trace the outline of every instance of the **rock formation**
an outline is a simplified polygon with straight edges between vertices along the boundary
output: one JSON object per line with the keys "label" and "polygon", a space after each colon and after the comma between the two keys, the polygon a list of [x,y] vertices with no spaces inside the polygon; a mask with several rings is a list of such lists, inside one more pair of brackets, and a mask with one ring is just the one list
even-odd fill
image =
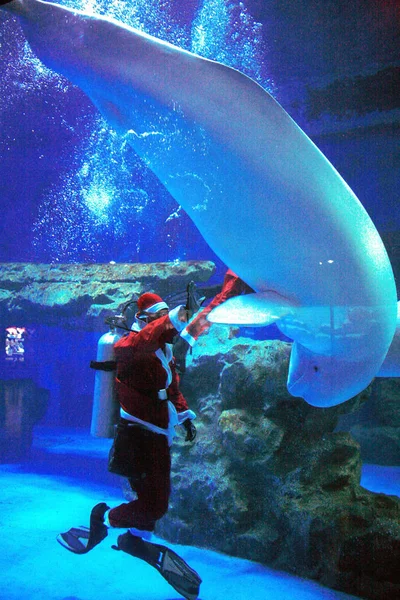
{"label": "rock formation", "polygon": [[117,313],[125,303],[144,291],[155,291],[163,296],[185,289],[186,285],[191,281],[207,281],[213,273],[214,265],[211,261],[188,261],[173,263],[130,264],[56,264],[4,263],[0,265],[0,321],[7,315],[8,325],[20,322],[24,324],[37,323],[70,327],[79,327],[86,330],[98,329],[104,317]]}
{"label": "rock formation", "polygon": [[175,445],[173,467],[171,509],[160,525],[158,533],[172,541],[199,545],[264,563],[306,577],[315,579],[324,585],[376,600],[400,597],[400,579],[398,567],[400,556],[400,499],[370,492],[360,487],[361,461],[359,445],[348,432],[334,432],[341,413],[359,409],[371,395],[371,388],[343,405],[327,409],[315,408],[287,394],[286,381],[290,345],[277,340],[260,342],[234,336],[237,332],[214,326],[197,344],[187,359],[187,367],[182,384],[183,390],[197,415],[198,438],[194,445],[187,445],[181,438]]}
{"label": "rock formation", "polygon": [[361,455],[364,462],[385,465],[400,465],[400,378],[376,378],[371,387],[371,397],[367,405],[356,415],[345,417],[341,421],[340,428],[349,431],[361,447]]}
{"label": "rock formation", "polygon": [[[174,445],[171,508],[157,532],[172,541],[203,546],[253,560],[318,581],[324,585],[375,600],[389,600],[400,597],[399,559],[400,555],[400,500],[396,497],[371,493],[360,486],[361,460],[360,447],[355,437],[363,444],[363,456],[376,463],[397,457],[400,421],[397,403],[400,381],[377,378],[368,389],[347,403],[330,409],[315,408],[287,394],[286,383],[290,345],[277,340],[257,341],[239,336],[238,330],[213,326],[198,342],[187,358],[181,387],[197,415],[198,436],[194,445],[187,444],[180,438]],[[154,289],[164,296],[183,289],[190,280],[206,281],[213,271],[213,263],[194,263],[139,265],[43,265],[5,264],[1,266],[0,295],[0,316],[15,319],[65,327],[77,326],[87,330],[98,329],[103,317],[115,313],[134,293]],[[24,423],[21,410],[12,408],[12,430]],[[11,407],[23,396],[8,393]],[[361,427],[359,420],[365,410],[368,414]],[[4,416],[2,431],[5,437]]]}

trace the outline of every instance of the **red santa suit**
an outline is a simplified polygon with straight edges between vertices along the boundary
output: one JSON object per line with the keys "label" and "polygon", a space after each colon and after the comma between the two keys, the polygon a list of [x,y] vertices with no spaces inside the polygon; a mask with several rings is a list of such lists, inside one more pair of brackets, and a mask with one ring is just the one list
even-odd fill
{"label": "red santa suit", "polygon": [[184,329],[181,333],[181,337],[185,339],[192,347],[197,340],[197,339],[211,327],[212,323],[207,320],[207,315],[216,307],[230,298],[244,294],[252,293],[255,291],[236,275],[232,270],[228,269],[224,279],[223,285],[221,290],[205,308],[195,316],[195,317]]}
{"label": "red santa suit", "polygon": [[[132,533],[146,537],[146,532],[153,531],[156,521],[167,512],[170,489],[170,446],[175,431],[174,426],[196,416],[189,409],[187,403],[179,388],[179,378],[175,368],[172,352],[172,340],[186,324],[178,319],[179,306],[165,315],[147,324],[142,329],[138,326],[130,333],[119,340],[114,346],[117,365],[116,390],[122,419],[134,427],[133,436],[135,447],[132,458],[138,476],[129,480],[132,488],[137,493],[137,499],[111,509],[106,516],[106,522],[113,527],[130,527]],[[168,307],[161,299],[153,294],[143,295],[160,301],[154,304],[153,312]],[[144,306],[148,313],[153,307]]]}

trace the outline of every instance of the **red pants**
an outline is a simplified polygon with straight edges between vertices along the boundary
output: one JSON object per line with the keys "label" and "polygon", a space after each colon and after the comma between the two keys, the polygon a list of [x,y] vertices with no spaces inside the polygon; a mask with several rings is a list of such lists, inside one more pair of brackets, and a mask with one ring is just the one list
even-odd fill
{"label": "red pants", "polygon": [[170,482],[171,460],[167,436],[151,432],[140,427],[134,427],[134,450],[132,459],[137,475],[129,479],[132,490],[137,493],[137,499],[120,505],[110,510],[108,517],[111,526],[125,528],[134,527],[141,530],[153,531],[157,520],[161,518],[167,511],[170,492]]}

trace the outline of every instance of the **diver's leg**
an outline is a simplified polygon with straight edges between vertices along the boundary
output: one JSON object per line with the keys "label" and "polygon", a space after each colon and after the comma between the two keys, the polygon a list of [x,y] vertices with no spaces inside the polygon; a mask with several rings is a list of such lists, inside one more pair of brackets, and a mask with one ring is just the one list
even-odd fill
{"label": "diver's leg", "polygon": [[171,466],[170,451],[167,437],[139,428],[135,432],[135,467],[137,474],[136,478],[130,480],[133,489],[137,494],[137,499],[120,505],[110,510],[108,514],[109,523],[113,527],[121,527],[134,528],[148,532],[153,531],[157,520],[161,518],[167,511],[170,492],[170,472]]}

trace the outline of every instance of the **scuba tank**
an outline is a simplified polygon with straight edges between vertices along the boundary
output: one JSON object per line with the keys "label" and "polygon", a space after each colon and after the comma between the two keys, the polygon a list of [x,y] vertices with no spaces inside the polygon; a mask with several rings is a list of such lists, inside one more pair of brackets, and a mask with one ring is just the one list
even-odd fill
{"label": "scuba tank", "polygon": [[117,333],[117,329],[130,332],[130,328],[127,323],[127,311],[131,305],[136,304],[136,298],[123,304],[122,314],[108,317],[104,320],[109,327],[109,331],[100,337],[98,342],[97,351],[97,360],[90,362],[90,367],[96,370],[95,378],[93,404],[91,426],[91,435],[95,437],[114,438],[114,425],[117,423],[119,415],[119,405],[116,398],[115,387],[116,366],[114,348],[114,344],[122,337],[123,333]]}
{"label": "scuba tank", "polygon": [[[91,361],[90,367],[96,370],[95,376],[94,393],[91,426],[90,434],[94,437],[114,438],[114,426],[117,422],[119,414],[119,404],[116,399],[115,388],[116,363],[115,361],[114,344],[122,337],[123,333],[117,333],[117,329],[132,331],[128,324],[129,319],[127,312],[132,305],[136,304],[136,298],[124,304],[121,315],[108,317],[105,321],[111,329],[99,339],[97,349],[97,361]],[[195,283],[191,281],[187,286],[186,295],[186,309],[191,316],[198,311],[204,301],[205,297],[198,299]],[[185,344],[184,357],[187,351],[187,344]]]}
{"label": "scuba tank", "polygon": [[114,326],[110,324],[110,331],[101,336],[98,342],[97,351],[97,361],[91,361],[90,367],[96,369],[95,378],[93,403],[91,427],[91,436],[98,437],[112,438],[114,434],[114,425],[118,420],[119,407],[115,395],[115,381],[114,344],[122,337],[122,333],[117,333]]}

